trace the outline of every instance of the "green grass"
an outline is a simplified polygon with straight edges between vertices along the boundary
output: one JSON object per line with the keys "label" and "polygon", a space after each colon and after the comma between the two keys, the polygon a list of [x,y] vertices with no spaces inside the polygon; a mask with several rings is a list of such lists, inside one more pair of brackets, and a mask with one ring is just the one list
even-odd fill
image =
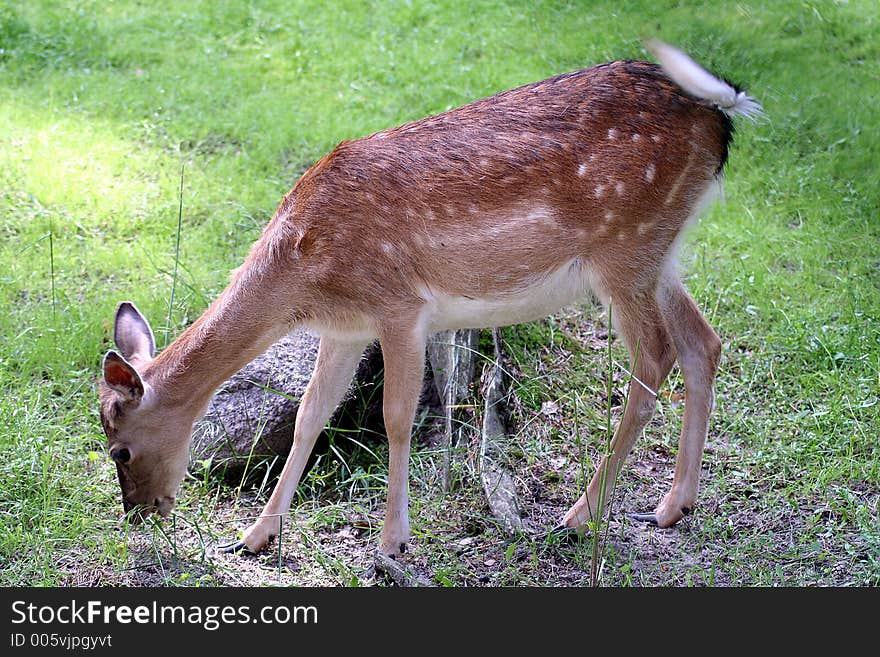
{"label": "green grass", "polygon": [[[118,528],[118,492],[98,422],[94,384],[111,333],[108,323],[119,300],[132,299],[152,319],[160,344],[192,322],[224,285],[288,188],[309,165],[340,141],[446,109],[513,86],[610,59],[645,57],[640,38],[655,34],[681,46],[711,68],[744,85],[766,107],[766,121],[740,125],[728,169],[725,203],[714,207],[689,236],[683,259],[689,288],[725,344],[697,517],[678,537],[662,566],[626,540],[626,526],[609,548],[604,577],[609,584],[880,584],[880,188],[880,41],[880,9],[875,2],[523,2],[250,2],[0,2],[0,450],[0,584],[39,585],[65,582],[73,563],[94,563],[119,572],[131,563],[130,548]],[[599,353],[580,346],[577,315],[568,312],[503,334],[519,371],[518,462],[524,472],[573,447],[572,426],[597,447],[603,427],[588,414],[575,423],[574,389],[603,417],[603,363]],[[413,530],[440,583],[461,584],[478,575],[441,549],[442,537],[466,520],[434,512],[444,502],[468,515],[484,512],[462,489],[443,501],[430,474],[431,451],[414,455]],[[303,504],[362,503],[368,516],[382,502],[381,444],[376,459],[339,469],[331,485],[315,477],[304,484]],[[546,584],[532,560],[561,559],[523,543],[500,550],[497,584]],[[229,528],[206,510],[226,493],[211,482],[188,482],[180,510],[220,535]],[[631,458],[674,457],[680,411],[664,408],[666,422],[654,421]],[[175,258],[180,166],[187,168],[178,277],[170,319],[167,323]],[[621,483],[620,505],[641,486],[653,505],[666,484],[631,475]],[[563,480],[545,481],[563,513],[579,492]],[[572,547],[564,560],[589,572],[588,547]],[[358,579],[331,554],[323,561],[346,584]],[[560,400],[561,416],[550,423],[539,412],[546,400]],[[667,389],[682,388],[675,374]]]}

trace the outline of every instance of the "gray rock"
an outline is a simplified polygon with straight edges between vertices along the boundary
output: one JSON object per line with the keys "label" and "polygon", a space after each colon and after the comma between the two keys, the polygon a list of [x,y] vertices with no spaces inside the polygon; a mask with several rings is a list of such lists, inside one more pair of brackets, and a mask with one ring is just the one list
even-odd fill
{"label": "gray rock", "polygon": [[[246,472],[255,472],[263,461],[286,458],[292,447],[295,422],[300,400],[310,379],[317,355],[319,338],[305,330],[297,330],[283,338],[229,379],[214,395],[203,418],[196,424],[191,450],[191,469],[197,473],[215,472],[231,483],[239,484]],[[366,348],[350,388],[329,422],[333,428],[360,431],[357,439],[361,442],[384,438],[385,432],[382,417],[382,386],[383,358],[377,342]],[[431,427],[433,418],[442,417],[440,401],[435,389],[432,373],[428,367],[421,396],[417,424]],[[315,450],[322,449],[320,438]]]}
{"label": "gray rock", "polygon": [[[197,472],[209,470],[237,483],[246,469],[266,459],[286,458],[292,446],[294,426],[300,400],[312,373],[318,350],[318,337],[304,330],[297,330],[280,340],[228,380],[213,397],[203,418],[196,424],[191,451],[193,470]],[[381,385],[382,357],[377,344],[368,347],[360,364],[351,387],[331,420],[331,425],[348,428],[358,426],[381,431]]]}

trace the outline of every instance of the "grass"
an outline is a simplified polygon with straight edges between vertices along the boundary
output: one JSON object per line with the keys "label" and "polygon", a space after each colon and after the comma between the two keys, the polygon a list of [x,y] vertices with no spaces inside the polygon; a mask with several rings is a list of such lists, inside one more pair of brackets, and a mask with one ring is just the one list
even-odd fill
{"label": "grass", "polygon": [[[175,335],[207,307],[298,175],[339,141],[440,111],[516,85],[614,58],[644,57],[640,37],[656,33],[749,89],[765,105],[766,121],[740,127],[728,169],[725,203],[714,207],[688,237],[684,257],[687,285],[725,344],[696,514],[671,532],[634,526],[615,513],[604,549],[603,583],[610,585],[860,585],[880,583],[880,409],[880,152],[878,8],[873,2],[534,2],[291,3],[29,2],[0,3],[0,432],[0,584],[43,585],[77,581],[181,584],[278,581],[277,554],[253,562],[208,558],[199,546],[230,533],[259,500],[239,498],[217,481],[186,481],[174,537],[166,525],[120,533],[117,484],[104,452],[94,389],[116,302],[131,298],[152,319],[157,335]],[[584,445],[594,458],[604,438],[604,409],[621,401],[605,392],[604,342],[592,329],[599,313],[588,305],[531,325],[503,330],[507,351],[518,374],[513,467],[533,521],[552,523],[576,497]],[[477,476],[465,468],[455,490],[440,495],[433,448],[419,445],[413,454],[413,563],[438,584],[588,585],[593,564],[589,543],[556,545],[528,536],[507,542],[486,516]],[[284,583],[362,584],[362,557],[376,537],[384,493],[384,445],[367,450],[327,452],[302,486],[280,575]],[[648,510],[664,492],[675,455],[681,411],[670,402],[683,387],[676,373],[664,389],[668,400],[635,449],[615,496],[615,509]],[[177,241],[181,167],[186,180],[179,248]],[[556,402],[558,413],[541,413],[546,401]],[[615,341],[614,360],[626,361]]]}

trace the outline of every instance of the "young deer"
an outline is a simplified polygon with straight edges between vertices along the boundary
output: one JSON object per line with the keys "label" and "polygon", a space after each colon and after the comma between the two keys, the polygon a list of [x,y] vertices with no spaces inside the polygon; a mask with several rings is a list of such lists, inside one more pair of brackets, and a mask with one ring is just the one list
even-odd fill
{"label": "young deer", "polygon": [[650,47],[662,65],[621,60],[530,84],[433,116],[339,145],[304,174],[283,200],[242,266],[232,273],[230,284],[202,316],[158,356],[148,323],[131,302],[119,305],[113,336],[120,352],[106,353],[100,390],[101,419],[118,472],[125,511],[169,513],[187,467],[192,427],[221,383],[297,325],[305,325],[321,335],[316,367],[297,414],[293,450],[262,514],[229,549],[259,551],[279,529],[278,514],[286,514],[313,445],[348,386],[366,345],[379,338],[385,361],[384,417],[390,449],[386,515],[379,550],[391,556],[405,552],[410,532],[407,498],[411,427],[423,376],[427,335],[443,329],[507,325],[541,318],[592,293],[613,308],[613,318],[635,364],[630,400],[613,436],[611,457],[602,461],[588,488],[562,519],[564,527],[579,528],[600,514],[600,482],[610,485],[654,410],[657,391],[677,359],[683,373],[687,399],[673,484],[654,512],[633,516],[666,528],[676,523],[694,505],[721,343],[682,286],[674,261],[682,232],[720,182],[732,135],[734,115],[756,116],[761,108],[752,98],[709,73],[675,48],[655,41]]}

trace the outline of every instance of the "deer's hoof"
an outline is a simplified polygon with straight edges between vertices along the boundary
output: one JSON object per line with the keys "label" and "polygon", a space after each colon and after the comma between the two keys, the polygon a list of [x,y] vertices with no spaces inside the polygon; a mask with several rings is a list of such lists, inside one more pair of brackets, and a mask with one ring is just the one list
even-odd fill
{"label": "deer's hoof", "polygon": [[641,522],[645,522],[655,526],[659,525],[658,519],[656,513],[632,513],[627,515],[630,519],[635,520]]}
{"label": "deer's hoof", "polygon": [[554,541],[565,542],[569,542],[577,540],[583,533],[583,531],[576,528],[567,526],[563,524],[559,524],[548,532],[547,538]]}
{"label": "deer's hoof", "polygon": [[250,555],[256,554],[247,547],[247,546],[243,540],[235,540],[220,544],[216,548],[218,552],[229,554],[238,554],[240,553]]}

